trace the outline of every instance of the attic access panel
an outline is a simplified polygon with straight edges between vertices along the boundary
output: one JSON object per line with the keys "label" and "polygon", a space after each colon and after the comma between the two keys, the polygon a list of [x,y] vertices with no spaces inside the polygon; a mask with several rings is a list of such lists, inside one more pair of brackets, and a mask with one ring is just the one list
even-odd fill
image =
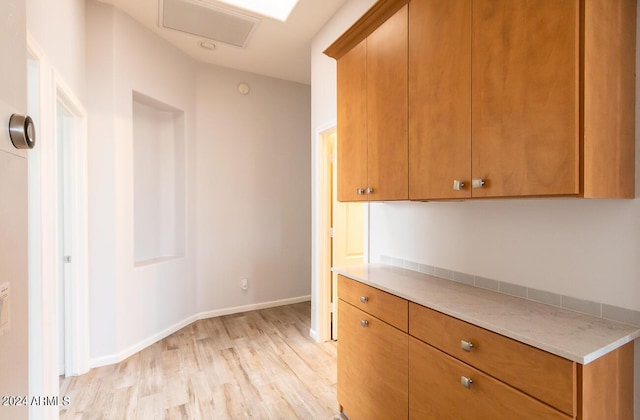
{"label": "attic access panel", "polygon": [[240,47],[244,49],[261,19],[224,9],[198,0],[160,0],[160,26],[204,38]]}

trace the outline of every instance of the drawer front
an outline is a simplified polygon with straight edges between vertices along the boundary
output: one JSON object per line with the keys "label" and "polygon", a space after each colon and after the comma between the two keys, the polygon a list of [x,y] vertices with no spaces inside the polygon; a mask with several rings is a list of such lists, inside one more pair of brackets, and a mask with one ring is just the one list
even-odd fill
{"label": "drawer front", "polygon": [[347,416],[352,420],[407,418],[408,412],[408,335],[393,327],[339,299],[338,306],[340,319],[338,324],[339,334],[337,360],[338,367],[337,376],[337,393],[338,401]]}
{"label": "drawer front", "polygon": [[338,297],[341,299],[405,332],[408,332],[408,301],[399,297],[340,275],[338,275]]}
{"label": "drawer front", "polygon": [[476,368],[572,416],[576,415],[577,400],[576,387],[576,363],[535,348],[411,302],[409,312],[410,323],[409,331],[411,335]]}
{"label": "drawer front", "polygon": [[410,337],[409,348],[409,419],[463,419],[467,420],[512,419],[543,419],[547,420],[556,419],[567,420],[571,417],[529,396],[430,346]]}

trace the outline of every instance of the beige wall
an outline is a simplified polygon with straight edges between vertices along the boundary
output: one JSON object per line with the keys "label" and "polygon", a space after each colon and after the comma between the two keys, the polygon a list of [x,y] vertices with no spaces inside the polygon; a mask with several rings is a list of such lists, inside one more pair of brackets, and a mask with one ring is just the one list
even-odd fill
{"label": "beige wall", "polygon": [[[310,88],[304,85],[205,64],[198,67],[197,119],[198,123],[197,194],[198,306],[200,311],[214,315],[217,311],[260,303],[305,297],[310,295],[310,170],[309,166]],[[236,88],[240,82],[246,82],[251,88],[249,95],[241,95]],[[249,289],[245,292],[240,289],[241,279],[249,279]]]}
{"label": "beige wall", "polygon": [[[310,112],[309,86],[224,68],[199,64],[118,10],[103,3],[88,1],[87,6],[87,108],[89,115],[89,199],[92,356],[95,364],[105,364],[117,361],[199,317],[238,311],[252,306],[307,297],[310,293],[310,238],[309,225],[310,203],[308,192],[310,182],[308,137]],[[135,267],[134,259],[134,194],[132,98],[133,90],[184,112],[186,129],[185,142],[185,256]],[[249,83],[252,93],[243,97],[236,89],[240,80]],[[239,284],[242,278],[249,278],[249,289],[243,293]]]}
{"label": "beige wall", "polygon": [[[26,8],[24,0],[0,2],[0,49],[3,53],[3,64],[0,70],[0,116],[3,125],[0,135],[0,208],[0,286],[10,282],[10,297],[3,303],[8,306],[9,322],[0,338],[0,396],[28,396],[28,277],[27,254],[28,250],[27,237],[28,233],[27,218],[28,211],[27,192],[27,153],[17,151],[11,143],[6,125],[12,113],[26,114],[27,108]],[[28,419],[28,407],[0,405],[0,419]]]}
{"label": "beige wall", "polygon": [[38,45],[45,53],[49,61],[72,91],[83,102],[85,98],[85,0],[55,0],[55,3],[50,0],[27,0],[27,24],[29,33],[36,41]]}

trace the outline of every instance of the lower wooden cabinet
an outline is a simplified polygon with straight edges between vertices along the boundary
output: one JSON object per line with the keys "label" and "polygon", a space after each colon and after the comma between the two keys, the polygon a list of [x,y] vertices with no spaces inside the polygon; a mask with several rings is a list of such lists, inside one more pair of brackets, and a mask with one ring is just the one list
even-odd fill
{"label": "lower wooden cabinet", "polygon": [[[411,320],[409,331],[410,335],[499,380],[571,416],[576,415],[575,385],[577,378],[577,364],[571,361],[452,317],[411,302],[409,311]],[[470,347],[466,348],[461,344],[467,342]]]}
{"label": "lower wooden cabinet", "polygon": [[456,419],[473,420],[516,419],[524,420],[529,419],[569,419],[573,418],[561,412],[450,356],[410,336],[409,349],[409,419]]}
{"label": "lower wooden cabinet", "polygon": [[633,416],[634,343],[630,342],[585,365],[577,363],[422,306],[340,275],[338,287],[339,324],[337,392],[341,410],[350,420],[393,419],[458,419],[463,420],[526,419],[632,420]]}
{"label": "lower wooden cabinet", "polygon": [[338,326],[338,385],[337,391],[339,403],[344,414],[351,420],[406,419],[408,415],[408,335],[383,321],[339,299],[338,307],[340,319]]}

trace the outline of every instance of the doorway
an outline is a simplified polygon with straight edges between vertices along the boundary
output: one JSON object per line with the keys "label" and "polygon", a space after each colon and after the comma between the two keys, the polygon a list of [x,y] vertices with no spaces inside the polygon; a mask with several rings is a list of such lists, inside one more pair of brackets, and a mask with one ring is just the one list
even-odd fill
{"label": "doorway", "polygon": [[[29,258],[29,386],[31,395],[58,395],[59,375],[78,375],[89,371],[88,288],[87,249],[87,223],[86,112],[50,64],[40,48],[29,38],[27,86],[28,100],[28,112],[34,119],[36,126],[36,145],[28,157]],[[30,411],[34,418],[40,418],[44,411],[53,413],[58,407],[33,407]],[[64,259],[65,255],[73,255],[72,264],[65,267]],[[69,321],[62,324],[61,318]]]}
{"label": "doorway", "polygon": [[320,319],[323,324],[322,331],[326,331],[325,340],[337,340],[338,315],[337,310],[337,275],[331,271],[332,267],[365,263],[365,259],[368,216],[367,218],[368,205],[364,203],[349,203],[337,201],[337,151],[339,143],[335,126],[320,133],[320,139],[322,144],[321,211],[321,220],[323,236],[322,241],[322,258],[320,278],[321,282],[321,314]]}
{"label": "doorway", "polygon": [[56,80],[55,114],[55,153],[57,217],[57,246],[55,256],[57,263],[58,305],[58,324],[59,374],[63,376],[74,376],[87,372],[89,367],[88,284],[87,196],[86,119],[86,113],[78,101],[61,81]]}
{"label": "doorway", "polygon": [[67,328],[66,316],[67,308],[65,294],[70,290],[70,286],[73,282],[73,272],[70,267],[73,260],[73,232],[74,228],[71,217],[72,199],[70,166],[71,162],[70,158],[71,144],[74,140],[74,117],[61,100],[57,97],[56,106],[56,144],[57,190],[58,214],[57,221],[58,243],[56,260],[60,262],[58,266],[58,335],[59,363],[58,368],[60,377],[66,375],[66,360],[67,356],[66,345]]}

